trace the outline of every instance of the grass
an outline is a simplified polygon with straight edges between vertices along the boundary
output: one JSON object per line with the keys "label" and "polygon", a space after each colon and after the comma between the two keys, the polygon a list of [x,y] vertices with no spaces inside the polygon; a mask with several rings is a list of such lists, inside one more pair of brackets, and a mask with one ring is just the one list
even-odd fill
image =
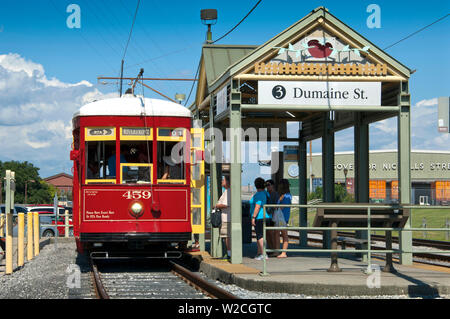
{"label": "grass", "polygon": [[[414,209],[411,214],[412,220],[412,228],[422,228],[423,219],[426,218],[426,228],[445,228],[446,220],[450,221],[450,208],[443,208],[441,209]],[[413,232],[413,238],[445,241],[449,241],[450,237],[450,228],[447,236],[446,231],[426,231],[428,232],[417,231]],[[299,209],[296,208],[291,209],[290,225],[297,227],[299,226]],[[312,226],[316,212],[316,209],[308,209],[307,216],[308,226]],[[384,235],[384,232],[378,231],[380,232],[373,232],[373,234]],[[398,236],[398,232],[393,232],[393,236]]]}

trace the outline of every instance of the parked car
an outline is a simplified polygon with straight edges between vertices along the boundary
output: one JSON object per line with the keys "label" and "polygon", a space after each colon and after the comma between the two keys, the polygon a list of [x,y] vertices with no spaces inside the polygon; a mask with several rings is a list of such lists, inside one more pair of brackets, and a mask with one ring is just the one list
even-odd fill
{"label": "parked car", "polygon": [[[21,205],[14,205],[13,216],[13,224],[16,224],[17,222],[17,213],[25,213],[26,215],[27,211],[28,211],[26,207]],[[3,214],[5,214],[5,204],[1,204],[0,207],[2,215]]]}
{"label": "parked car", "polygon": [[[58,233],[58,236],[65,236],[65,210],[68,210],[71,215],[71,208],[67,208],[62,206],[58,206],[58,220],[59,221],[55,222],[57,216],[48,216],[54,214],[54,207],[49,205],[39,205],[37,206],[31,206],[27,207],[28,211],[33,212],[38,212],[40,215],[40,225],[41,223],[40,236],[43,237],[54,237],[57,229]],[[71,227],[69,229],[69,236],[73,236],[73,228]],[[72,218],[69,216],[69,226],[74,226],[73,225]],[[56,225],[52,227],[51,225]],[[62,225],[60,226],[55,226],[57,225]]]}

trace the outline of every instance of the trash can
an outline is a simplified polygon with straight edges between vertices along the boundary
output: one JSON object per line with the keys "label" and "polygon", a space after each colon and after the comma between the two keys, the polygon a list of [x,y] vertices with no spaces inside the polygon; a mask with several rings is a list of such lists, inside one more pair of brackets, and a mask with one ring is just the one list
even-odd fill
{"label": "trash can", "polygon": [[250,204],[248,200],[244,201],[242,201],[242,243],[244,244],[248,244],[252,242],[252,229],[250,213]]}

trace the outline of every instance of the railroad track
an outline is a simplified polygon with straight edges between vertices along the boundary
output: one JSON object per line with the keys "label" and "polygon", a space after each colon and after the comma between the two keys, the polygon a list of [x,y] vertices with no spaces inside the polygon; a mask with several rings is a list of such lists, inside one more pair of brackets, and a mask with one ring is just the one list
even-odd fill
{"label": "railroad track", "polygon": [[109,299],[113,298],[126,299],[142,299],[146,298],[155,299],[204,299],[208,298],[217,299],[237,299],[239,298],[217,286],[207,281],[195,273],[172,261],[163,262],[156,265],[142,267],[128,264],[119,268],[110,265],[106,265],[106,269],[99,271],[99,266],[92,257],[90,260],[92,270],[91,274],[96,297],[100,299]]}

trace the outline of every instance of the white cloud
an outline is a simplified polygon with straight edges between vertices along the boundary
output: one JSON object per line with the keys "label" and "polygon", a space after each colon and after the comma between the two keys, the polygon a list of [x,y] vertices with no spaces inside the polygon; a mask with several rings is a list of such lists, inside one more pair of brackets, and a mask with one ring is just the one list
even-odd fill
{"label": "white cloud", "polygon": [[88,81],[81,81],[77,83],[65,83],[55,78],[47,79],[43,65],[25,59],[19,55],[12,53],[0,56],[0,160],[28,161],[41,168],[40,175],[46,177],[61,172],[70,173],[72,164],[68,157],[72,141],[72,132],[71,122],[72,116],[83,104],[114,95],[115,94],[103,94]]}
{"label": "white cloud", "polygon": [[[435,98],[421,100],[411,107],[411,148],[425,150],[450,150],[450,134],[439,133],[437,124],[437,109],[438,99]],[[397,149],[397,117],[373,123],[370,128],[370,137],[371,149]]]}
{"label": "white cloud", "polygon": [[433,98],[433,99],[426,100],[422,100],[417,103],[416,103],[415,107],[427,106],[431,106],[436,105],[438,104],[438,100],[437,98]]}

